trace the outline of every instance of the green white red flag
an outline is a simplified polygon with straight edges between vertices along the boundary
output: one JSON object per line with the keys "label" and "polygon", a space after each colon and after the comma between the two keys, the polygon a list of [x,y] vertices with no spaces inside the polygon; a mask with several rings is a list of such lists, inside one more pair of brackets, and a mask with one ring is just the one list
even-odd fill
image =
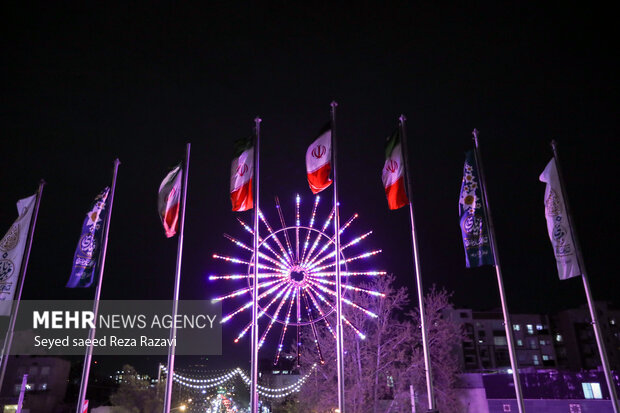
{"label": "green white red flag", "polygon": [[254,170],[254,147],[251,138],[238,140],[235,144],[235,156],[232,162],[231,167],[230,194],[233,211],[245,211],[253,208],[252,182]]}
{"label": "green white red flag", "polygon": [[314,195],[327,188],[333,182],[330,178],[331,166],[330,162],[331,158],[331,130],[329,127],[316,138],[308,148],[306,154],[306,161],[307,177],[310,188]]}
{"label": "green white red flag", "polygon": [[389,209],[393,210],[403,207],[409,203],[405,188],[404,175],[404,170],[402,146],[398,129],[388,139],[385,146],[385,163],[382,172],[382,179],[388,203]]}
{"label": "green white red flag", "polygon": [[165,231],[166,237],[170,238],[175,235],[178,229],[179,213],[181,190],[181,179],[183,175],[182,165],[178,165],[169,172],[160,185],[158,196],[158,211]]}

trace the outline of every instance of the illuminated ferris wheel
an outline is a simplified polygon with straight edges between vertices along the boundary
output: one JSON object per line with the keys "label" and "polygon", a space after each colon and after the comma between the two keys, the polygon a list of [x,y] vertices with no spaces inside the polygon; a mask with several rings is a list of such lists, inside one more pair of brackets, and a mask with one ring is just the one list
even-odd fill
{"label": "illuminated ferris wheel", "polygon": [[[311,329],[320,362],[324,363],[316,327],[323,324],[335,338],[335,327],[329,321],[336,308],[336,261],[333,218],[335,213],[333,208],[320,228],[315,226],[320,197],[315,197],[311,215],[306,225],[302,224],[300,216],[301,198],[298,194],[295,198],[295,210],[294,225],[287,225],[278,198],[276,198],[276,208],[280,222],[280,229],[274,229],[260,210],[259,217],[267,236],[259,237],[258,300],[259,340],[259,349],[264,343],[269,333],[279,327],[279,340],[274,359],[274,365],[279,360],[287,334],[293,327],[297,338],[297,353],[299,362],[300,329],[307,326]],[[375,250],[359,253],[348,258],[344,255],[373,232],[369,231],[346,240],[348,229],[359,215],[355,213],[340,229],[341,241],[340,256],[341,294],[343,305],[364,313],[371,317],[377,317],[374,313],[347,298],[347,291],[353,290],[375,296],[383,294],[368,289],[354,286],[355,280],[365,276],[385,275],[384,271],[365,270],[349,271],[349,263],[378,254],[382,250]],[[224,324],[241,313],[251,313],[252,301],[254,270],[253,248],[249,244],[224,234],[227,239],[250,254],[247,259],[213,254],[214,258],[246,266],[245,272],[210,276],[209,280],[223,280],[246,284],[228,294],[217,297],[212,301],[235,300],[244,302],[221,319]],[[343,316],[343,323],[355,331],[359,337],[364,338],[364,334],[349,320]],[[234,341],[237,342],[251,330],[251,320],[240,332]],[[243,228],[253,237],[253,229],[240,219]]]}

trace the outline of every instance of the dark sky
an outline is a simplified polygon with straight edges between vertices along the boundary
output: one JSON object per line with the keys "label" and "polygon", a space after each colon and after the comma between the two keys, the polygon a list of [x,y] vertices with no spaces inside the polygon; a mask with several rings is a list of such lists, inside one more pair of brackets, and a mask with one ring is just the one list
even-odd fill
{"label": "dark sky", "polygon": [[544,186],[537,178],[551,156],[549,141],[557,138],[569,194],[595,298],[619,304],[615,286],[618,224],[615,215],[617,153],[611,146],[618,136],[618,56],[614,18],[605,7],[572,3],[510,2],[500,5],[472,2],[460,5],[360,2],[346,6],[311,2],[262,2],[258,5],[214,1],[202,4],[123,6],[1,6],[2,94],[0,117],[2,128],[0,232],[4,233],[16,216],[15,201],[34,192],[41,177],[46,181],[23,299],[89,299],[95,291],[64,289],[83,218],[94,196],[110,182],[113,158],[120,160],[102,299],[168,299],[171,295],[177,241],[165,239],[156,211],[156,191],[167,170],[183,158],[185,142],[192,142],[181,299],[207,299],[231,287],[207,282],[206,275],[232,269],[210,258],[213,252],[235,253],[235,248],[221,236],[225,232],[250,240],[236,222],[236,215],[250,222],[252,213],[231,213],[228,189],[234,139],[251,135],[255,115],[262,116],[261,163],[262,208],[275,224],[274,196],[278,195],[291,214],[294,194],[299,192],[309,206],[311,194],[305,179],[304,153],[309,142],[329,118],[329,102],[338,100],[338,164],[342,220],[358,211],[357,230],[375,230],[364,246],[384,249],[370,264],[396,274],[401,285],[413,286],[408,210],[388,211],[380,178],[384,138],[392,132],[401,113],[408,117],[409,153],[424,286],[435,284],[453,292],[456,306],[483,310],[500,306],[494,269],[466,270],[458,220],[457,206],[465,151],[472,147],[471,129],[478,128],[509,306],[513,313],[546,313],[586,303],[580,279],[559,282],[546,230],[542,201]]}

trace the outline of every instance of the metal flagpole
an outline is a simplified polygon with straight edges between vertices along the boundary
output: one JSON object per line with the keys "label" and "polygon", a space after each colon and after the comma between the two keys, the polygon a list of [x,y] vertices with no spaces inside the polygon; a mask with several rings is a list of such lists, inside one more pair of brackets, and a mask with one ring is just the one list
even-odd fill
{"label": "metal flagpole", "polygon": [[2,386],[10,353],[16,320],[24,284],[26,272],[29,260],[38,213],[44,185],[47,183],[42,179],[39,184],[35,205],[29,228],[25,249],[25,253],[20,270],[18,278],[17,299],[13,301],[11,315],[4,344],[0,361],[0,390]]}
{"label": "metal flagpole", "polygon": [[252,304],[251,357],[251,384],[250,382],[251,413],[258,413],[258,393],[257,389],[258,371],[258,268],[259,262],[258,258],[259,220],[259,159],[260,137],[260,128],[261,118],[257,116],[254,120],[255,124],[254,160],[254,172],[253,176],[254,182],[254,238],[253,243],[254,271],[252,291],[252,296],[253,300]]}
{"label": "metal flagpole", "polygon": [[21,413],[26,389],[27,385],[28,374],[24,374],[23,377],[19,395],[17,406],[16,413]]}
{"label": "metal flagpole", "polygon": [[590,288],[584,261],[580,245],[578,239],[573,221],[559,160],[556,141],[552,140],[551,145],[553,152],[555,162],[567,216],[576,252],[577,259],[581,270],[582,278],[596,340],[612,404],[615,413],[619,413],[620,409],[617,395],[606,351],[602,334]]}
{"label": "metal flagpole", "polygon": [[400,115],[399,120],[400,133],[402,138],[403,159],[405,174],[407,185],[407,193],[409,200],[409,206],[411,226],[412,244],[414,265],[420,315],[426,376],[428,404],[429,412],[435,412],[436,406],[433,383],[431,365],[430,352],[428,342],[428,330],[426,324],[425,310],[423,292],[420,261],[418,249],[418,245],[415,225],[411,186],[411,178],[408,165],[408,156],[406,132],[405,124],[406,120],[405,115]]}
{"label": "metal flagpole", "polygon": [[482,198],[486,213],[484,216],[488,227],[490,243],[494,259],[495,266],[499,291],[504,319],[504,324],[508,345],[517,402],[519,412],[524,413],[525,411],[523,398],[518,368],[518,361],[516,355],[513,332],[504,289],[501,269],[496,241],[493,221],[486,191],[486,182],[481,159],[478,138],[478,132],[475,128],[472,133],[475,145],[475,159],[477,168],[480,175],[480,181]]}
{"label": "metal flagpole", "polygon": [[181,197],[179,230],[177,252],[177,258],[175,272],[175,279],[173,295],[173,299],[172,318],[173,322],[170,331],[170,344],[168,353],[166,386],[164,396],[164,400],[163,413],[169,413],[172,399],[172,391],[174,372],[175,351],[176,343],[176,319],[178,311],[178,306],[182,259],[184,232],[185,210],[187,191],[188,175],[190,155],[191,143],[186,143],[186,156],[183,171],[183,176],[182,193]]}
{"label": "metal flagpole", "polygon": [[[96,289],[93,307],[94,320],[97,320],[99,307],[99,302],[101,293],[105,262],[107,250],[108,238],[116,183],[118,167],[121,164],[118,158],[114,160],[113,173],[113,178],[110,193],[110,199],[104,229],[103,238],[103,242],[99,264],[99,274]],[[93,341],[95,337],[96,329],[92,327],[89,332],[89,340],[90,344],[87,348],[85,356],[76,413],[82,413],[88,385],[88,381],[93,350]]]}
{"label": "metal flagpole", "polygon": [[336,261],[336,321],[336,345],[338,394],[338,405],[339,413],[345,413],[344,369],[342,318],[342,297],[340,269],[340,229],[339,210],[336,159],[337,161],[336,151],[336,112],[337,102],[333,101],[331,104],[331,128],[332,164],[333,182],[334,204],[335,249]]}

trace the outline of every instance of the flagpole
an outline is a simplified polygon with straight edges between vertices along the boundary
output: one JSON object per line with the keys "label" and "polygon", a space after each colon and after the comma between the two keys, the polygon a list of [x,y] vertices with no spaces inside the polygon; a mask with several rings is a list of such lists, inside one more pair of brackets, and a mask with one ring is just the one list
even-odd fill
{"label": "flagpole", "polygon": [[[99,272],[94,301],[93,308],[94,319],[97,321],[104,270],[107,248],[110,224],[115,191],[118,167],[121,164],[118,158],[114,160],[112,185],[110,192],[110,200],[102,238],[103,242],[99,265]],[[92,327],[89,332],[89,340],[90,344],[87,348],[84,360],[84,362],[76,413],[82,413],[88,385],[88,381],[93,351],[93,341],[95,337],[96,329]]]}
{"label": "flagpole", "polygon": [[344,369],[344,362],[342,320],[342,310],[340,265],[340,225],[337,178],[337,167],[336,162],[337,158],[336,145],[336,114],[337,102],[331,101],[331,130],[332,162],[334,205],[335,248],[336,262],[336,332],[337,371],[338,393],[338,403],[339,413],[345,413]]}
{"label": "flagpole", "polygon": [[46,183],[42,178],[38,187],[35,205],[29,228],[26,244],[25,255],[23,259],[18,278],[19,282],[17,290],[17,300],[13,300],[11,315],[4,344],[2,351],[2,356],[0,360],[0,388],[1,390],[5,375],[11,348],[18,310],[24,285],[26,272],[29,260],[38,213],[43,190]]}
{"label": "flagpole", "polygon": [[496,271],[498,286],[504,319],[504,324],[508,345],[516,396],[518,408],[520,413],[524,413],[525,411],[523,398],[518,368],[518,361],[516,355],[512,325],[510,319],[504,287],[498,251],[496,243],[494,226],[486,190],[486,182],[481,159],[478,138],[478,130],[474,129],[472,133],[475,146],[475,159],[480,176],[481,192],[486,214],[483,214],[485,218],[489,231],[489,235],[490,243],[494,259],[494,264]]}
{"label": "flagpole", "polygon": [[418,247],[417,236],[415,226],[413,204],[412,200],[411,179],[408,164],[408,155],[406,131],[406,118],[402,113],[399,119],[399,124],[403,148],[403,158],[405,174],[407,185],[407,192],[409,203],[413,256],[420,314],[422,336],[427,388],[428,408],[430,412],[435,412],[436,406],[433,383],[430,354],[428,342],[428,330],[426,325],[426,321],[422,282],[420,261]]}
{"label": "flagpole", "polygon": [[[180,287],[181,269],[183,248],[184,232],[185,210],[189,167],[191,143],[186,143],[186,156],[183,171],[183,179],[180,210],[180,214],[179,231],[177,249],[177,258],[175,272],[175,280],[173,296],[172,321],[176,320],[178,309],[179,291]],[[164,398],[163,413],[169,413],[172,399],[172,391],[174,372],[175,353],[176,343],[176,322],[173,322],[170,331],[170,345],[168,351],[168,365]]]}
{"label": "flagpole", "polygon": [[254,120],[255,124],[254,161],[254,171],[253,175],[254,183],[254,234],[253,245],[254,267],[252,291],[252,319],[251,342],[251,382],[250,397],[251,413],[258,413],[258,393],[257,389],[258,371],[258,268],[259,262],[258,258],[259,232],[259,160],[260,138],[260,128],[261,118],[257,116]]}
{"label": "flagpole", "polygon": [[619,413],[620,409],[617,395],[606,351],[602,334],[590,288],[582,252],[576,232],[569,204],[565,186],[558,156],[557,142],[552,140],[551,145],[560,184],[563,199],[575,249],[577,258],[581,272],[583,283],[591,318],[599,353],[613,408],[615,413]]}

